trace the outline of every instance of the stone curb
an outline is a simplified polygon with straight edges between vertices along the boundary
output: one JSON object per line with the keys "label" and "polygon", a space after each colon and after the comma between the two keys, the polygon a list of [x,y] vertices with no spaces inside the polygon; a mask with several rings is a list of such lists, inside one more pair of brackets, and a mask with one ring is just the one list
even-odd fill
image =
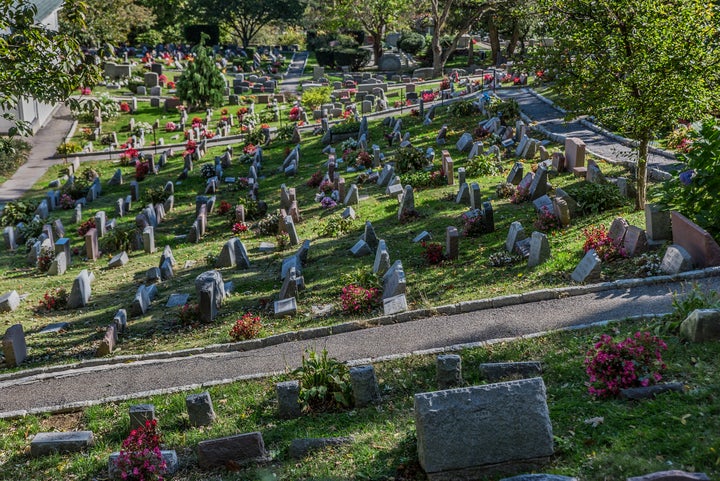
{"label": "stone curb", "polygon": [[[102,399],[70,403],[30,409],[5,412],[0,412],[0,419],[12,419],[37,414],[57,414],[77,411],[91,406],[114,402],[120,402],[154,396],[190,391],[220,385],[224,385],[236,382],[270,377],[284,374],[285,372],[279,372],[258,373],[202,383],[147,391],[127,395],[107,397]],[[439,354],[489,346],[521,339],[531,339],[541,337],[552,333],[573,331],[629,320],[654,319],[663,315],[641,315],[628,317],[621,320],[607,320],[572,326],[513,337],[491,339],[489,340],[458,344],[444,347],[413,351],[383,356],[353,360],[349,360],[344,363],[350,367],[403,359],[407,357]]]}
{"label": "stone curb", "polygon": [[70,370],[102,366],[107,367],[125,363],[142,361],[165,360],[201,355],[234,352],[248,352],[289,342],[311,340],[338,334],[385,325],[407,322],[428,317],[455,315],[483,310],[576,296],[612,290],[645,286],[720,276],[720,266],[678,274],[621,280],[596,284],[571,286],[560,288],[546,289],[488,299],[465,301],[453,304],[414,310],[387,316],[381,316],[365,320],[357,320],[344,323],[277,334],[269,337],[233,343],[218,344],[176,351],[167,351],[136,355],[118,356],[107,359],[94,359],[72,364],[33,369],[0,375],[0,382],[16,380],[38,375],[51,374]]}

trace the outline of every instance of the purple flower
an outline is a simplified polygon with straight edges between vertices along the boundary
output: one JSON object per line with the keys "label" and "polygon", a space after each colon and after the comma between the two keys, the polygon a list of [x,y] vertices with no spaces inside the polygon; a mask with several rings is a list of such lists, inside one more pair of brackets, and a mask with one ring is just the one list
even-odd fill
{"label": "purple flower", "polygon": [[691,184],[692,180],[696,174],[694,169],[692,169],[683,172],[679,174],[679,179],[682,184],[686,186],[688,186]]}

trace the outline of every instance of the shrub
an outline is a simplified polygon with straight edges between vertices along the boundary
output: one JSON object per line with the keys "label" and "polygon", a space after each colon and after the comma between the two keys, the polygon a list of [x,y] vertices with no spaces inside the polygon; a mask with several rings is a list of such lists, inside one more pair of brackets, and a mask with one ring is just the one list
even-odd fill
{"label": "shrub", "polygon": [[488,176],[500,175],[503,171],[502,164],[498,163],[496,157],[493,155],[478,155],[469,160],[465,167],[467,175],[471,177]]}
{"label": "shrub", "polygon": [[40,252],[37,258],[37,267],[39,271],[44,273],[48,271],[55,257],[54,249],[47,247],[43,247]]}
{"label": "shrub", "polygon": [[235,235],[241,235],[244,233],[248,232],[249,228],[244,222],[236,222],[232,224],[231,232]]}
{"label": "shrub", "polygon": [[68,210],[73,208],[75,204],[75,201],[70,195],[66,194],[61,194],[60,198],[58,203],[61,208],[65,210]]}
{"label": "shrub", "polygon": [[515,189],[515,191],[510,198],[510,202],[513,204],[520,204],[526,201],[530,200],[530,192],[529,188],[523,187],[519,185]]}
{"label": "shrub", "polygon": [[430,265],[438,265],[442,264],[445,259],[443,248],[442,244],[430,242],[430,243],[423,241],[421,245],[423,249],[422,256],[425,261]]}
{"label": "shrub", "polygon": [[300,392],[299,397],[305,411],[323,411],[341,408],[346,408],[352,406],[352,388],[349,375],[349,370],[345,364],[333,358],[328,357],[327,350],[323,349],[319,356],[314,350],[308,350],[303,356],[301,366],[292,373],[300,379]]}
{"label": "shrub", "polygon": [[195,47],[195,58],[183,72],[176,85],[177,96],[193,109],[205,108],[222,104],[224,92],[226,85],[224,76],[216,66],[211,54],[201,41],[200,45]]}
{"label": "shrub", "polygon": [[720,308],[720,296],[717,291],[707,291],[701,288],[697,283],[693,283],[690,288],[684,283],[682,292],[674,292],[673,295],[672,305],[673,311],[661,319],[657,327],[656,331],[677,334],[681,323],[696,309],[715,309]]}
{"label": "shrub", "polygon": [[158,186],[146,188],[143,195],[143,198],[147,203],[152,204],[164,203],[171,194],[167,191],[166,191],[162,185],[158,185]]}
{"label": "shrub", "polygon": [[340,296],[341,306],[344,313],[361,313],[371,311],[380,305],[381,301],[381,293],[380,289],[373,287],[368,288],[355,284],[350,284],[342,288],[342,292]]}
{"label": "shrub", "polygon": [[523,260],[523,257],[517,254],[513,253],[509,253],[504,250],[493,253],[489,256],[488,263],[489,267],[503,267],[513,265]]}
{"label": "shrub", "polygon": [[621,389],[651,385],[660,381],[666,366],[662,359],[661,351],[666,350],[667,346],[664,341],[648,332],[636,332],[633,337],[617,343],[608,334],[603,334],[600,339],[586,354],[585,364],[590,383],[588,390],[591,395],[598,398],[607,398],[617,396]]}
{"label": "shrub", "polygon": [[422,170],[427,164],[427,159],[424,152],[420,149],[410,146],[398,148],[395,154],[396,167],[396,171],[401,174],[404,174]]}
{"label": "shrub", "polygon": [[621,195],[617,187],[611,184],[599,184],[588,182],[582,182],[567,187],[566,192],[577,202],[578,207],[582,214],[597,214],[613,208],[621,207],[626,201]]}
{"label": "shrub", "polygon": [[403,32],[400,38],[397,43],[398,47],[402,50],[413,55],[415,55],[422,50],[425,46],[426,41],[424,36],[418,33],[414,32]]}
{"label": "shrub", "polygon": [[325,225],[318,230],[318,234],[322,237],[339,237],[346,234],[352,229],[353,221],[350,217],[343,218],[340,214],[328,217]]}
{"label": "shrub", "polygon": [[559,229],[562,227],[560,220],[555,214],[555,213],[548,208],[543,206],[540,212],[537,213],[537,218],[534,224],[534,228],[540,231],[545,232],[552,230]]}
{"label": "shrub", "polygon": [[19,200],[17,201],[11,201],[6,204],[0,216],[0,224],[3,226],[9,226],[16,225],[20,222],[24,222],[26,223],[32,220],[34,213],[37,208],[37,204],[32,201],[23,201]]}
{"label": "shrub", "polygon": [[90,184],[84,180],[80,178],[76,178],[74,182],[70,183],[66,183],[61,189],[61,195],[65,194],[69,196],[74,200],[80,199],[86,196],[90,188]]}
{"label": "shrub", "polygon": [[404,174],[402,176],[402,183],[405,185],[411,185],[415,188],[420,187],[439,187],[447,185],[447,177],[442,170],[434,170],[432,171],[420,171]]}
{"label": "shrub", "polygon": [[58,147],[57,150],[58,155],[65,156],[72,154],[77,153],[82,151],[82,147],[79,143],[71,141],[61,143]]}
{"label": "shrub", "polygon": [[366,151],[359,151],[355,160],[356,167],[361,168],[367,169],[372,167],[374,158],[371,154]]}
{"label": "shrub", "polygon": [[135,167],[135,177],[137,181],[141,181],[145,179],[150,170],[150,166],[149,161],[137,161]]}
{"label": "shrub", "polygon": [[516,186],[509,182],[503,182],[498,184],[496,188],[496,194],[498,198],[509,198],[514,195],[516,191]]}
{"label": "shrub", "polygon": [[278,212],[273,214],[269,214],[259,221],[254,225],[254,229],[261,235],[274,235],[278,232],[279,226],[279,216]]}
{"label": "shrub", "polygon": [[[332,134],[342,134],[358,132],[360,123],[348,117],[345,120],[332,126],[330,130]],[[358,142],[354,139],[349,139],[343,143],[341,148],[344,152],[348,147],[348,144],[352,145],[352,148],[356,148]]]}
{"label": "shrub", "polygon": [[122,224],[110,230],[107,230],[101,241],[102,251],[113,252],[127,251],[131,250],[132,241],[132,237],[136,230],[136,226],[133,224]]}
{"label": "shrub", "polygon": [[474,105],[472,100],[458,100],[449,105],[447,110],[449,115],[453,117],[466,117],[477,113],[477,107]]}
{"label": "shrub", "polygon": [[313,110],[317,109],[321,105],[330,102],[330,96],[332,92],[332,87],[316,87],[312,88],[304,89],[302,93],[301,102],[306,109]]}
{"label": "shrub", "polygon": [[77,233],[79,237],[84,237],[87,232],[91,229],[96,228],[95,220],[94,216],[93,218],[90,218],[82,223],[77,229]]}
{"label": "shrub", "polygon": [[673,172],[673,179],[662,183],[659,192],[659,203],[669,209],[676,210],[689,218],[705,229],[714,237],[720,236],[720,225],[717,221],[717,207],[720,202],[720,123],[715,119],[705,120],[699,130],[691,135],[692,141],[692,148],[685,154],[679,155],[679,160],[687,165],[685,170]]}
{"label": "shrub", "polygon": [[484,233],[488,232],[483,214],[483,212],[479,209],[471,209],[461,215],[461,220],[463,224],[462,231],[464,236],[473,237],[478,236]]}
{"label": "shrub", "polygon": [[275,236],[276,242],[276,248],[280,251],[284,251],[290,247],[290,238],[288,232],[280,232]]}
{"label": "shrub", "polygon": [[219,215],[224,216],[228,214],[232,209],[232,205],[228,202],[229,201],[223,200],[219,203],[217,211]]}
{"label": "shrub", "polygon": [[602,261],[607,262],[621,258],[627,257],[627,254],[622,246],[609,236],[608,231],[603,224],[596,226],[591,226],[583,230],[583,234],[585,238],[583,249],[586,254],[590,249],[594,249]]}
{"label": "shrub", "polygon": [[193,303],[185,303],[180,309],[178,315],[179,320],[182,325],[191,325],[196,323],[200,321],[200,309],[199,304]]}
{"label": "shrub", "polygon": [[314,173],[306,183],[306,187],[307,186],[311,188],[315,188],[319,187],[322,181],[324,176],[322,172],[318,170]]}
{"label": "shrub", "polygon": [[251,313],[247,311],[241,318],[236,321],[229,334],[231,339],[235,341],[241,341],[256,338],[262,328],[262,324],[260,316],[255,316]]}
{"label": "shrub", "polygon": [[69,294],[65,288],[55,288],[45,292],[45,293],[39,302],[39,307],[47,311],[64,309],[67,305]]}
{"label": "shrub", "polygon": [[504,125],[511,125],[520,119],[520,109],[519,105],[515,99],[499,100],[501,99],[493,99],[486,105],[486,109],[489,115],[493,117],[500,115],[501,121]]}
{"label": "shrub", "polygon": [[120,473],[122,480],[142,481],[163,480],[163,475],[167,469],[167,465],[162,455],[161,448],[161,437],[157,430],[157,419],[146,420],[145,425],[131,431],[129,436],[122,442],[122,448],[118,457],[114,462]]}
{"label": "shrub", "polygon": [[202,165],[201,170],[201,176],[206,179],[210,179],[216,175],[215,167],[214,165],[209,163],[206,163]]}
{"label": "shrub", "polygon": [[8,177],[12,176],[19,167],[27,161],[30,151],[30,145],[26,142],[19,139],[13,139],[10,144],[11,149],[8,151],[0,151],[0,175]]}
{"label": "shrub", "polygon": [[338,67],[349,66],[352,71],[357,71],[368,63],[372,55],[370,51],[365,49],[351,48],[341,48],[333,51],[333,64]]}

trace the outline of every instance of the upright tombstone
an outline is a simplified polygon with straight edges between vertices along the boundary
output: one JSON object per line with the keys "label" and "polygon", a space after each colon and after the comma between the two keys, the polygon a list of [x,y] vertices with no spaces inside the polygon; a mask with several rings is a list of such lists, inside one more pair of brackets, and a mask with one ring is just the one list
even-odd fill
{"label": "upright tombstone", "polygon": [[202,322],[211,322],[217,315],[217,311],[226,295],[224,285],[221,274],[214,269],[213,271],[207,271],[197,276],[195,280],[195,287],[197,296],[199,300],[200,315]]}
{"label": "upright tombstone", "polygon": [[406,185],[403,192],[402,199],[400,203],[397,216],[398,220],[402,220],[404,217],[414,215],[416,212],[415,208],[414,193],[413,187],[409,185]]}
{"label": "upright tombstone", "polygon": [[444,355],[439,355],[436,359],[436,381],[438,389],[442,390],[462,386],[462,364],[461,357],[456,354],[446,354]]}
{"label": "upright tombstone", "polygon": [[671,216],[673,243],[681,246],[689,253],[697,267],[703,268],[720,265],[720,247],[710,234],[678,212],[672,211]]}
{"label": "upright tombstone", "polygon": [[188,395],[186,398],[186,407],[188,414],[190,425],[194,427],[208,426],[215,420],[216,416],[213,407],[212,401],[209,393],[206,391],[201,393]]}
{"label": "upright tombstone", "polygon": [[446,236],[445,257],[449,260],[456,260],[459,255],[459,234],[457,228],[453,226],[448,226],[446,229]]}
{"label": "upright tombstone", "polygon": [[383,276],[387,271],[390,267],[390,256],[388,251],[384,240],[380,239],[377,244],[376,255],[375,260],[373,266],[373,273],[379,276]]}
{"label": "upright tombstone", "polygon": [[147,421],[157,420],[155,412],[155,406],[152,404],[138,404],[129,406],[130,431],[140,427],[144,427]]}
{"label": "upright tombstone", "polygon": [[662,209],[661,207],[655,204],[645,204],[645,216],[647,236],[653,241],[668,240],[672,240],[672,230],[670,212]]}
{"label": "upright tombstone", "polygon": [[20,301],[20,297],[17,291],[13,290],[5,293],[0,296],[0,312],[12,312],[19,307]]}
{"label": "upright tombstone", "polygon": [[300,417],[302,405],[301,405],[299,400],[300,384],[298,380],[292,380],[276,384],[276,390],[278,402],[278,413],[280,418],[287,419],[292,419]]}
{"label": "upright tombstone", "polygon": [[507,382],[416,394],[414,400],[414,408],[419,462],[431,481],[453,479],[479,479],[488,473],[486,468],[499,465],[512,472],[513,464],[518,463],[514,470],[525,470],[535,465],[539,465],[553,455],[553,434],[546,398],[546,389],[541,377]]}
{"label": "upright tombstone", "polygon": [[94,228],[88,230],[84,237],[85,239],[86,256],[89,260],[94,261],[98,259],[99,255],[99,251],[97,234],[97,230]]}
{"label": "upright tombstone", "polygon": [[95,224],[97,231],[97,235],[99,239],[105,236],[106,230],[107,219],[105,211],[98,211],[95,215]]}
{"label": "upright tombstone", "polygon": [[591,282],[599,280],[601,271],[601,260],[594,249],[589,249],[581,261],[571,275],[572,280],[576,282]]}
{"label": "upright tombstone", "polygon": [[11,251],[15,251],[18,247],[15,238],[15,229],[11,226],[9,226],[4,228],[3,232],[4,242],[7,249]]}
{"label": "upright tombstone", "polygon": [[24,361],[27,356],[27,349],[23,329],[21,324],[14,324],[6,330],[2,340],[2,351],[5,358],[5,363],[9,366],[18,366]]}
{"label": "upright tombstone", "polygon": [[537,170],[530,186],[530,200],[534,200],[547,194],[547,166],[541,165]]}
{"label": "upright tombstone", "polygon": [[668,247],[662,260],[660,268],[666,274],[673,275],[693,269],[693,260],[691,255],[681,246],[673,244]]}
{"label": "upright tombstone", "polygon": [[91,296],[91,283],[93,276],[87,270],[83,269],[74,280],[70,294],[68,298],[68,308],[73,309],[81,307],[85,307],[88,303]]}
{"label": "upright tombstone", "polygon": [[523,178],[523,173],[524,167],[521,162],[516,162],[513,166],[505,182],[511,183],[518,186]]}
{"label": "upright tombstone", "polygon": [[565,141],[565,165],[568,170],[572,172],[578,167],[584,167],[585,163],[586,147],[585,143],[580,138],[568,137]]}
{"label": "upright tombstone", "polygon": [[144,228],[142,235],[143,237],[143,248],[145,253],[153,253],[156,251],[154,235],[154,229],[151,225]]}
{"label": "upright tombstone", "polygon": [[528,267],[535,267],[547,261],[550,256],[550,247],[546,234],[536,231],[532,233],[530,243],[530,251],[528,261]]}
{"label": "upright tombstone", "polygon": [[527,238],[527,236],[521,223],[517,221],[511,223],[506,239],[505,246],[506,251],[512,253],[515,249],[516,244],[521,241]]}
{"label": "upright tombstone", "polygon": [[380,402],[380,393],[374,368],[372,365],[364,365],[350,368],[350,378],[352,389],[355,408],[362,408],[372,404],[376,404]]}

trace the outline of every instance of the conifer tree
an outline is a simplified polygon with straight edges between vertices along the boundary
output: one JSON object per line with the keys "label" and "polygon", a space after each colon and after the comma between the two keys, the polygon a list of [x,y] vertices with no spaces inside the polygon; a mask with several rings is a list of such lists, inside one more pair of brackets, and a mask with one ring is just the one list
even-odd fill
{"label": "conifer tree", "polygon": [[204,34],[200,44],[193,49],[194,58],[177,82],[176,88],[178,97],[192,110],[204,109],[222,104],[226,82],[222,73],[217,66],[204,43],[207,36]]}

